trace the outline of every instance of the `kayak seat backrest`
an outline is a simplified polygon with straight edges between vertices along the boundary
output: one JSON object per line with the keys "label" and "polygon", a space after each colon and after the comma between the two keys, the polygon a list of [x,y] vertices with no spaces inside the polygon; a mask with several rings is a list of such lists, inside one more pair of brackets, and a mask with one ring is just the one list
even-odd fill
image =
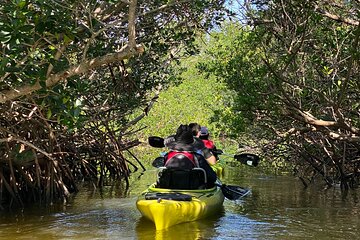
{"label": "kayak seat backrest", "polygon": [[205,189],[207,181],[206,174],[205,170],[201,168],[185,169],[176,168],[172,168],[162,167],[158,173],[157,188],[176,189],[190,190],[201,189]]}

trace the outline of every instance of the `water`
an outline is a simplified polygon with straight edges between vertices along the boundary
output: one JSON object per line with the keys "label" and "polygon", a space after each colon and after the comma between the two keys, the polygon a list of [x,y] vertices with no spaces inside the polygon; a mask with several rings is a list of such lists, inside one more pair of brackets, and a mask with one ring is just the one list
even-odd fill
{"label": "water", "polygon": [[338,239],[360,239],[360,214],[358,191],[350,192],[345,196],[337,187],[326,190],[316,187],[304,190],[302,184],[293,177],[283,177],[265,176],[257,173],[251,168],[240,170],[236,168],[228,168],[223,179],[224,183],[252,188],[252,193],[243,200],[231,201],[225,200],[223,210],[217,215],[204,220],[181,224],[162,231],[156,231],[152,223],[142,218],[135,206],[136,197],[151,182],[155,179],[155,171],[148,171],[143,175],[133,174],[130,189],[125,193],[122,186],[108,187],[102,192],[84,187],[78,195],[69,203],[63,206],[55,206],[51,208],[43,208],[35,207],[21,211],[14,211],[0,214],[0,239],[157,239],[225,239]]}

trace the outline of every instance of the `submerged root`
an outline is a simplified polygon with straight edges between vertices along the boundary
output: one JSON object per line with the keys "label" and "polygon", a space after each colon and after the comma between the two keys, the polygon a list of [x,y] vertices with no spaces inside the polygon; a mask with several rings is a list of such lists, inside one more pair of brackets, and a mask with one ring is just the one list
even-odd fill
{"label": "submerged root", "polygon": [[[139,144],[139,140],[126,140],[116,135],[108,125],[105,132],[103,125],[97,125],[71,132],[61,125],[42,117],[41,113],[34,113],[30,119],[30,114],[25,110],[35,108],[17,108],[13,106],[0,112],[0,208],[17,206],[22,207],[30,203],[51,204],[59,202],[66,202],[72,194],[78,191],[77,183],[85,181],[92,181],[96,187],[102,187],[106,178],[127,180],[131,171],[130,166],[134,171],[138,168],[121,153]],[[107,121],[102,123],[110,125]],[[109,138],[110,133],[114,137]]]}

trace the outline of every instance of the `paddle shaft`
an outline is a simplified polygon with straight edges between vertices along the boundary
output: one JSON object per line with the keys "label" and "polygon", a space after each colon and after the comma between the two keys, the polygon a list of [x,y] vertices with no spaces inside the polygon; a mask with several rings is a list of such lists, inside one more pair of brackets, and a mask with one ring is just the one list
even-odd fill
{"label": "paddle shaft", "polygon": [[[220,187],[225,197],[231,200],[236,200],[240,198],[245,196],[250,193],[250,190],[242,188],[243,187],[238,186],[234,186],[222,184],[220,180],[218,178],[215,184],[216,186]],[[232,155],[225,153],[221,150],[216,150],[216,153],[220,155],[222,154],[223,155],[232,157],[240,162],[249,166],[257,166],[259,161],[259,157],[257,156],[258,155],[245,153],[237,155]],[[152,147],[161,148],[165,147],[164,140],[163,138],[154,136],[148,138],[149,143]],[[158,157],[153,161],[152,165],[155,167],[159,167],[164,166],[164,157]]]}
{"label": "paddle shaft", "polygon": [[[260,160],[259,156],[254,154],[248,153],[236,154],[234,155],[225,153],[221,150],[215,150],[214,152],[219,155],[223,155],[227,156],[232,157],[236,160],[246,165],[256,167],[258,164]],[[150,146],[158,148],[162,148],[165,147],[164,140],[165,139],[157,136],[150,136],[148,139]]]}

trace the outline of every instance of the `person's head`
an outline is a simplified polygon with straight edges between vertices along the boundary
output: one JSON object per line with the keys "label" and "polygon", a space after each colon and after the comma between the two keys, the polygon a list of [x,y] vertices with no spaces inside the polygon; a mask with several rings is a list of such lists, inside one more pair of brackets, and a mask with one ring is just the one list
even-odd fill
{"label": "person's head", "polygon": [[181,151],[193,151],[195,150],[194,145],[195,141],[191,130],[188,125],[180,125],[177,130],[175,137],[175,141],[170,143],[169,144],[169,148],[174,150]]}
{"label": "person's head", "polygon": [[200,134],[199,138],[201,139],[205,139],[207,140],[209,136],[209,132],[207,128],[208,127],[202,126],[200,130]]}
{"label": "person's head", "polygon": [[193,144],[194,142],[194,140],[191,129],[186,125],[180,125],[177,130],[175,137],[175,141],[178,143],[185,144]]}
{"label": "person's head", "polygon": [[190,123],[189,126],[190,130],[191,129],[193,136],[199,137],[200,133],[201,127],[198,123]]}

